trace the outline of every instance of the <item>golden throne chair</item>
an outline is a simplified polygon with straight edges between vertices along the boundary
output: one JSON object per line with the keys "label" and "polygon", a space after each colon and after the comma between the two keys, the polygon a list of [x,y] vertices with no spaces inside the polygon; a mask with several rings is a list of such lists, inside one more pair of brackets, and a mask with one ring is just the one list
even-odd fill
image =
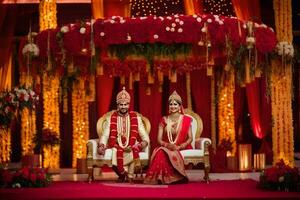
{"label": "golden throne chair", "polygon": [[[107,119],[110,118],[111,114],[115,111],[110,111],[102,116],[97,122],[97,131],[99,138],[95,139],[92,139],[88,140],[87,145],[87,161],[88,175],[89,173],[88,180],[90,181],[94,180],[94,168],[96,167],[100,167],[100,168],[105,165],[106,165],[110,167],[112,166],[112,149],[106,149],[104,155],[102,155],[98,154],[97,149],[98,143],[101,136],[104,130],[104,128],[107,124],[108,123]],[[150,144],[148,144],[148,146],[144,148],[142,152],[139,153],[139,155],[141,163],[141,167],[144,167],[148,165],[150,158]],[[139,113],[136,114],[141,118],[146,131],[149,135],[151,129],[151,125],[148,119]],[[101,169],[100,172],[101,174]]]}
{"label": "golden throne chair", "polygon": [[193,119],[192,124],[192,135],[193,139],[191,144],[193,148],[194,149],[182,150],[180,152],[182,156],[183,156],[185,165],[189,165],[191,164],[195,166],[196,165],[202,163],[204,164],[204,179],[205,181],[209,181],[210,162],[209,161],[209,147],[211,144],[211,140],[208,138],[202,138],[201,136],[203,129],[203,124],[202,120],[199,115],[188,109],[185,109],[185,115],[189,116]]}

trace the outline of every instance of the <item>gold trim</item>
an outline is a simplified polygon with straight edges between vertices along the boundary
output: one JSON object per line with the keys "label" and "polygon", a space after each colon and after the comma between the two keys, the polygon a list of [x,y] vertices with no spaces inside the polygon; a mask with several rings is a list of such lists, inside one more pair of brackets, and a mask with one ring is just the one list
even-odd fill
{"label": "gold trim", "polygon": [[198,114],[187,108],[185,110],[184,108],[184,113],[191,116],[192,117],[196,120],[197,124],[197,128],[195,137],[195,141],[197,141],[198,138],[199,140],[203,131],[203,122],[201,118]]}

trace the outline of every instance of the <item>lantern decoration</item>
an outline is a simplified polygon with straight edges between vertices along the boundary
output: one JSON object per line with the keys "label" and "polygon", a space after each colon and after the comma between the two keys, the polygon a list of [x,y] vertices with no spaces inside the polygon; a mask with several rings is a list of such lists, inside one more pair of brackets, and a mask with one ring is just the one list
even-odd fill
{"label": "lantern decoration", "polygon": [[248,171],[252,169],[252,149],[251,144],[239,144],[238,146],[239,164],[239,170],[242,171]]}
{"label": "lantern decoration", "polygon": [[253,166],[255,170],[261,170],[265,169],[265,163],[266,157],[264,153],[257,153],[259,154],[254,154],[254,161],[253,165],[255,166]]}

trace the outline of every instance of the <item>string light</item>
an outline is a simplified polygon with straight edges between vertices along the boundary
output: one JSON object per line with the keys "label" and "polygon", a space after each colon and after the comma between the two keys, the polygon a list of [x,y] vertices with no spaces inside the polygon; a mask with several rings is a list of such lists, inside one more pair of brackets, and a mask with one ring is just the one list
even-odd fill
{"label": "string light", "polygon": [[230,0],[204,0],[203,3],[203,8],[205,13],[215,14],[216,15],[231,16],[235,16],[235,13],[233,8],[232,1]]}
{"label": "string light", "polygon": [[133,16],[146,16],[150,15],[161,16],[171,15],[180,14],[184,14],[184,6],[182,1],[178,0],[163,0],[165,1],[159,0],[132,0],[130,1],[132,17]]}

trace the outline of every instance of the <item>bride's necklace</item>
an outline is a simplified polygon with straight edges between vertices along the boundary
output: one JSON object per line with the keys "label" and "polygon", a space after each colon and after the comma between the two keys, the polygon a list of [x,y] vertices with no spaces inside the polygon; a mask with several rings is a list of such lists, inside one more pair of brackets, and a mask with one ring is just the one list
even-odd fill
{"label": "bride's necklace", "polygon": [[[177,120],[172,120],[170,116],[167,117],[167,123],[166,128],[168,139],[170,143],[175,144],[177,140],[179,134],[178,133],[179,127],[181,123],[183,115],[180,115]],[[175,131],[176,135],[175,139],[173,139],[172,129],[174,130],[174,125],[176,125]]]}
{"label": "bride's necklace", "polygon": [[[124,117],[118,116],[117,119],[117,129],[118,133],[117,140],[120,147],[125,148],[127,147],[129,143],[130,127],[130,119],[129,115],[128,115]],[[124,145],[122,139],[123,137],[127,137]]]}

